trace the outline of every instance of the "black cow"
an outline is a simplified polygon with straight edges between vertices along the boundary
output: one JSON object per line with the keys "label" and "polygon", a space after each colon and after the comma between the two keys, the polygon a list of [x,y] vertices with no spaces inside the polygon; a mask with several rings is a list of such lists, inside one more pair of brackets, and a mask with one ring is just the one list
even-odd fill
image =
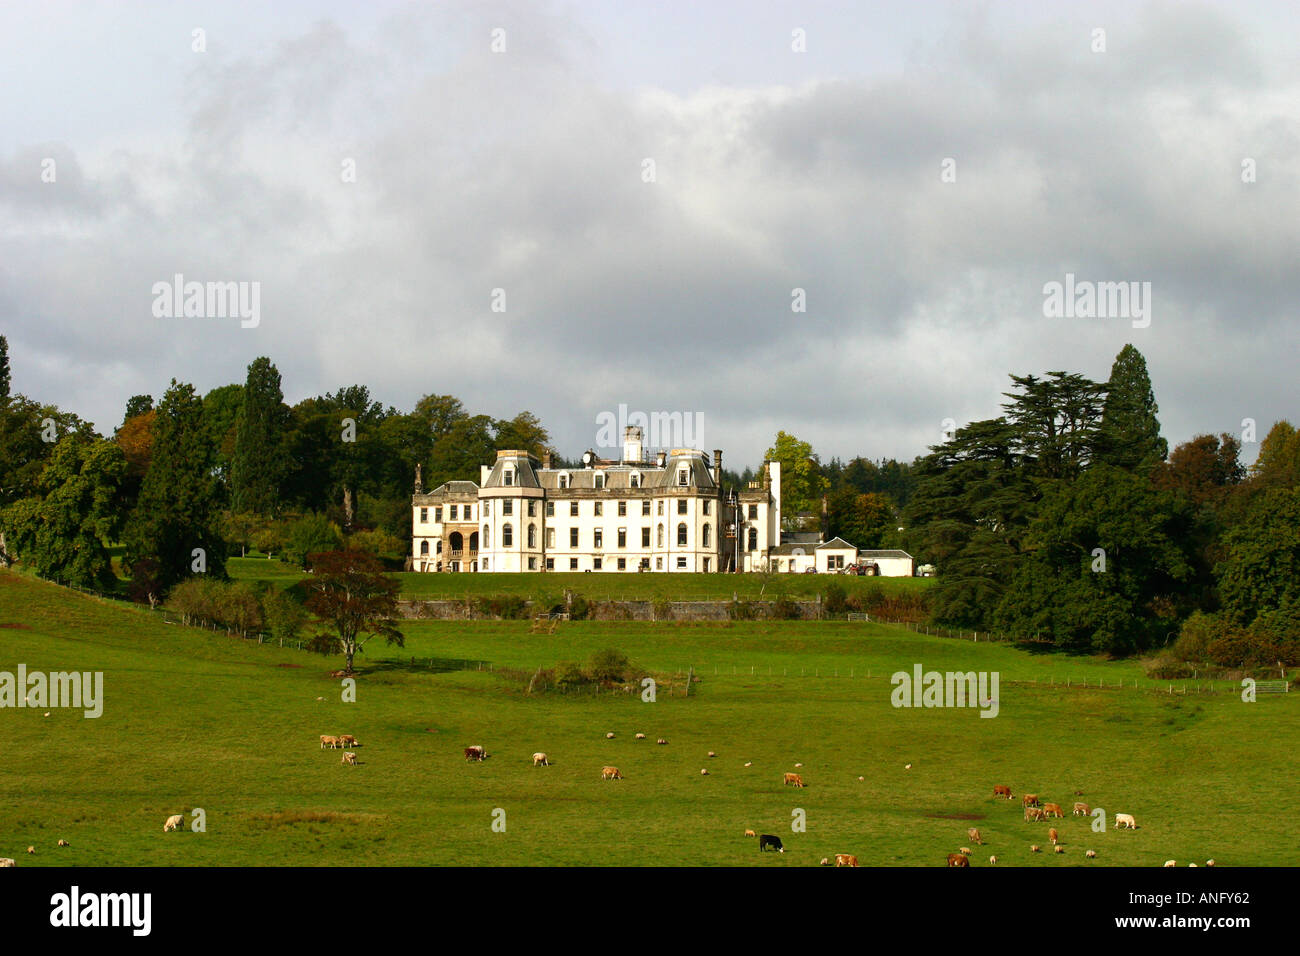
{"label": "black cow", "polygon": [[781,839],[773,835],[764,834],[759,836],[758,844],[760,852],[764,851],[769,846],[775,850],[783,853],[784,851]]}

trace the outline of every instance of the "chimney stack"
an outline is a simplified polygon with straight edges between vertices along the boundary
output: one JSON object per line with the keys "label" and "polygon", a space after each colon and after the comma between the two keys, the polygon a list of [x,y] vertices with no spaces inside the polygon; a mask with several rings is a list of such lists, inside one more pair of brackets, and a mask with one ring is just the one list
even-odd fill
{"label": "chimney stack", "polygon": [[714,479],[715,485],[721,487],[722,481],[722,449],[714,449]]}
{"label": "chimney stack", "polygon": [[543,455],[543,468],[548,470],[552,468],[552,453],[548,448]]}

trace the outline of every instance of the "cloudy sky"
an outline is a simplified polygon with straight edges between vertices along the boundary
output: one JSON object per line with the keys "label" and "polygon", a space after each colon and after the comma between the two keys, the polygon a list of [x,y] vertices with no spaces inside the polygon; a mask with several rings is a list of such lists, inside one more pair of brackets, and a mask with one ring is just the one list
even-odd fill
{"label": "cloudy sky", "polygon": [[[1287,3],[446,2],[61,3],[0,6],[0,333],[8,336],[15,389],[113,429],[130,394],[162,394],[172,376],[206,389],[237,380],[259,354],[278,364],[290,402],[358,381],[403,411],[428,392],[456,394],[471,411],[506,417],[531,409],[568,456],[594,445],[602,412],[678,411],[702,423],[694,443],[724,449],[730,467],[757,463],[779,428],[812,442],[820,456],[914,457],[939,439],[944,423],[995,416],[1009,375],[1063,369],[1105,380],[1115,354],[1130,341],[1146,356],[1170,445],[1197,435],[1300,416],[1295,380],[1300,268],[1300,7]],[[259,318],[158,316],[154,283],[258,282]],[[1083,281],[1151,283],[1147,315],[1045,316],[1045,284]]]}

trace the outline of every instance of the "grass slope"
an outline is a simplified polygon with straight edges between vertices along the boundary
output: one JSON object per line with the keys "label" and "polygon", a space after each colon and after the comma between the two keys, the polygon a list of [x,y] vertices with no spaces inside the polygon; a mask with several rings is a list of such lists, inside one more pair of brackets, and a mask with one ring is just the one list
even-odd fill
{"label": "grass slope", "polygon": [[[563,624],[555,636],[530,634],[526,622],[410,622],[407,649],[371,647],[355,703],[342,703],[330,660],[159,622],[149,612],[84,596],[8,572],[0,572],[0,669],[104,671],[105,713],[96,721],[69,710],[0,709],[6,758],[0,785],[0,853],[26,865],[808,865],[837,852],[856,853],[863,865],[940,865],[976,824],[986,839],[974,865],[996,852],[1003,864],[1154,866],[1169,858],[1226,865],[1290,865],[1289,821],[1276,808],[1291,805],[1289,747],[1300,729],[1300,706],[1288,696],[1244,705],[1235,694],[1181,696],[1112,686],[1140,674],[1136,664],[1030,654],[1007,646],[929,638],[882,626],[805,622],[683,626],[590,622]],[[667,671],[691,664],[702,677],[689,698],[525,696],[522,682],[491,671],[432,674],[402,666],[413,655],[480,658],[523,671],[608,647],[619,647],[647,669]],[[927,669],[996,670],[1003,676],[1000,715],[982,720],[975,710],[895,709],[887,674],[921,662]],[[1058,822],[1068,853],[1030,855],[1029,843],[1046,844],[1047,826],[1022,822],[1018,796],[1029,788],[1068,807],[1075,799],[1136,816],[1141,829],[1094,834],[1079,817]],[[319,733],[357,734],[361,766],[341,767],[338,753],[318,749]],[[207,813],[207,833],[162,833],[164,818],[198,807]],[[745,828],[782,835],[787,853],[759,855]],[[493,756],[482,764],[467,764],[461,750],[481,742]],[[782,775],[798,761],[808,788],[782,787]],[[782,676],[799,668],[855,674],[854,678]],[[1009,783],[1018,795],[1014,805],[991,798],[994,783]],[[601,782],[602,765],[619,765],[626,780]],[[546,750],[554,766],[533,769],[528,756]],[[795,809],[806,812],[807,832],[790,832]],[[506,832],[491,829],[496,809],[505,810]]]}

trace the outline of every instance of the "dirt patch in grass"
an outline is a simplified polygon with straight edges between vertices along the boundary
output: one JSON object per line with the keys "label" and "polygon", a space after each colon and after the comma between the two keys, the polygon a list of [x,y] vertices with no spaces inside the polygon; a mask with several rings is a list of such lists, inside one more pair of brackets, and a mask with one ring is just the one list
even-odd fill
{"label": "dirt patch in grass", "polygon": [[255,813],[248,816],[250,823],[258,827],[269,828],[302,824],[326,824],[352,826],[377,824],[386,818],[384,814],[366,813],[345,813],[329,811],[281,811],[269,813]]}
{"label": "dirt patch in grass", "polygon": [[951,814],[929,813],[924,816],[930,818],[971,821],[985,819],[985,815],[981,814],[962,814],[964,813]]}
{"label": "dirt patch in grass", "polygon": [[0,623],[0,629],[17,629],[30,630],[30,626],[22,623]]}
{"label": "dirt patch in grass", "polygon": [[280,663],[276,665],[279,668],[290,668],[299,669],[304,666],[300,664],[286,663]]}

